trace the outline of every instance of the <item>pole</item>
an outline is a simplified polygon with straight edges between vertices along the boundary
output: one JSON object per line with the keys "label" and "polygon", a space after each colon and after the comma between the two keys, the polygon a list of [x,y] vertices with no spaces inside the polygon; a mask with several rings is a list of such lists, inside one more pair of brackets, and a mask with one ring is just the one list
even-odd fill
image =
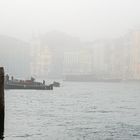
{"label": "pole", "polygon": [[4,107],[5,109],[4,104],[4,68],[2,67],[0,67],[0,138],[2,139],[3,138],[4,128],[4,122],[5,110]]}

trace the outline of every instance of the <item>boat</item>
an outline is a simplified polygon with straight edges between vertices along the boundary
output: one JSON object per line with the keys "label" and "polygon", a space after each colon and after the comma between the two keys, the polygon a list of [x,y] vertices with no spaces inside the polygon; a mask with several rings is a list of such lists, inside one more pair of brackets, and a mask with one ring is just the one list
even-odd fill
{"label": "boat", "polygon": [[55,81],[53,83],[54,88],[55,87],[60,87],[60,83]]}
{"label": "boat", "polygon": [[4,88],[7,89],[23,89],[38,90],[53,90],[53,84],[46,85],[44,79],[42,83],[41,82],[37,82],[36,83],[35,78],[31,77],[31,79],[29,80],[22,80],[14,79],[12,75],[11,80],[9,80],[9,75],[6,75],[5,78],[5,84]]}

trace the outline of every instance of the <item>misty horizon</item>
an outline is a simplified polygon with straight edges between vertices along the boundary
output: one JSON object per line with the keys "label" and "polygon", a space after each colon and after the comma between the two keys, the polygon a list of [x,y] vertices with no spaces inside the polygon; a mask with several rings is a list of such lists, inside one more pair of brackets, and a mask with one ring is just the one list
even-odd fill
{"label": "misty horizon", "polygon": [[[6,66],[6,70],[14,75],[18,74],[23,76],[28,75],[40,75],[45,76],[50,75],[58,77],[63,77],[64,74],[73,72],[75,74],[92,74],[96,77],[121,77],[122,79],[128,77],[136,79],[139,75],[138,68],[139,70],[139,59],[138,55],[139,47],[139,42],[140,20],[139,16],[140,10],[139,6],[140,2],[139,0],[105,0],[107,1],[99,0],[70,0],[72,1],[64,0],[50,0],[52,1],[44,0],[12,0],[14,1],[6,0],[0,2],[0,46],[2,49],[0,53],[1,54],[0,65]],[[112,75],[110,75],[110,71],[112,71]]]}

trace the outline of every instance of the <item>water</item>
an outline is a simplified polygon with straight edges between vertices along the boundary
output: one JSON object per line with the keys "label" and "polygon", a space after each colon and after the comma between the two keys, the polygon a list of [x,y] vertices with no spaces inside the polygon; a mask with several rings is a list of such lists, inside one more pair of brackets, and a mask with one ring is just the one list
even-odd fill
{"label": "water", "polygon": [[139,83],[71,83],[65,82],[62,87],[56,88],[52,91],[20,90],[8,90],[5,92],[6,104],[6,111],[5,136],[4,140],[140,140],[140,88]]}

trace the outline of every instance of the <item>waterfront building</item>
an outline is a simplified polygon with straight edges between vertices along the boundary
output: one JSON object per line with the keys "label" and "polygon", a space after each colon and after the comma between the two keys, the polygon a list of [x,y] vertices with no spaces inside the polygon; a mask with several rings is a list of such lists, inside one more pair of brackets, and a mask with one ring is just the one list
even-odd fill
{"label": "waterfront building", "polygon": [[104,40],[98,40],[94,42],[89,44],[88,47],[92,48],[93,55],[92,56],[92,74],[96,77],[100,79],[125,79],[129,77],[127,76],[131,76],[132,78],[132,74],[129,72],[131,71],[130,68],[131,48],[130,50],[131,46],[130,40],[128,43],[128,39],[125,37],[120,38]]}
{"label": "waterfront building", "polygon": [[131,35],[132,39],[132,46],[133,44],[132,49],[132,66],[133,78],[136,79],[140,79],[140,30],[137,30],[132,32],[132,37]]}
{"label": "waterfront building", "polygon": [[31,75],[37,77],[41,78],[42,76],[42,78],[47,77],[47,75],[49,72],[50,71],[49,66],[51,63],[51,53],[48,47],[48,46],[45,45],[41,43],[42,42],[38,39],[36,39],[32,41],[31,46],[31,64],[30,62]]}
{"label": "waterfront building", "polygon": [[70,51],[64,52],[63,65],[63,75],[84,75],[91,74],[92,70],[92,56],[91,52],[88,48],[84,49],[86,48],[80,48],[79,50],[75,51]]}

